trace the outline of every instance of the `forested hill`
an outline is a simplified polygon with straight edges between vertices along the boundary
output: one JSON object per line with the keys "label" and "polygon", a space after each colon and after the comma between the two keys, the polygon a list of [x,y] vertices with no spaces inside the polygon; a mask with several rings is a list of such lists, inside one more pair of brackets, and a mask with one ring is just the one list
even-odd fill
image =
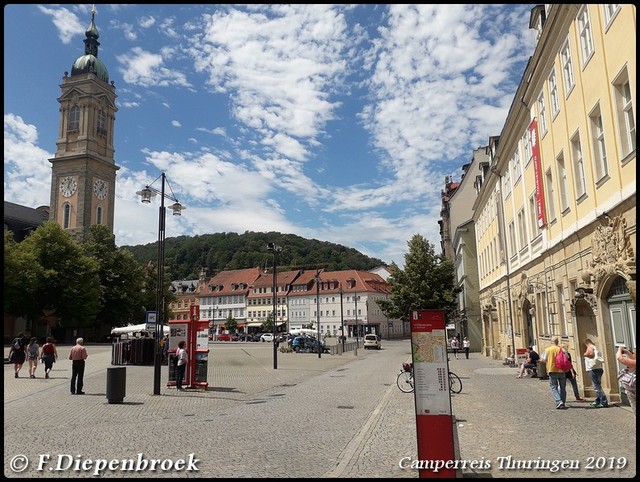
{"label": "forested hill", "polygon": [[[184,236],[165,239],[165,264],[168,276],[174,280],[198,279],[201,268],[205,266],[207,275],[211,277],[220,271],[258,267],[273,267],[273,253],[267,250],[267,243],[274,243],[283,249],[278,256],[277,265],[278,271],[297,269],[323,269],[327,271],[333,271],[350,269],[367,270],[386,265],[382,260],[366,256],[355,249],[332,243],[311,239],[306,239],[293,234],[247,232],[243,234],[231,233],[218,233],[190,237]],[[146,245],[122,246],[122,248],[131,251],[137,261],[144,265],[157,259],[157,241]]]}

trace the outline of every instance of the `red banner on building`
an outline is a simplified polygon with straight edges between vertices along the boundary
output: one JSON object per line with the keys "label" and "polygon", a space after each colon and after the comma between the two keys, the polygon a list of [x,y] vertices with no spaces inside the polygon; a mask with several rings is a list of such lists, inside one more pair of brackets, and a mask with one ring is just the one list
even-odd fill
{"label": "red banner on building", "polygon": [[536,119],[533,119],[529,126],[530,139],[531,143],[533,161],[535,180],[536,212],[538,227],[543,228],[546,224],[546,215],[544,195],[543,184],[543,178],[538,139],[537,126]]}

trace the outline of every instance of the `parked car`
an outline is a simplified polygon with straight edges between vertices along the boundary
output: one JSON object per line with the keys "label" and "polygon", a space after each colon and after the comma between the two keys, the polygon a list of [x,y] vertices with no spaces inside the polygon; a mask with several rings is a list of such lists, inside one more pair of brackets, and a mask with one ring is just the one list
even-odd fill
{"label": "parked car", "polygon": [[234,333],[230,335],[230,341],[239,341],[239,335]]}
{"label": "parked car", "polygon": [[252,340],[250,341],[257,342],[261,341],[261,339],[262,333],[253,333],[252,336]]}
{"label": "parked car", "polygon": [[260,339],[263,342],[273,342],[273,334],[271,333],[263,333]]}
{"label": "parked car", "polygon": [[231,339],[229,334],[220,334],[218,335],[217,336],[217,341],[230,341],[230,339]]}
{"label": "parked car", "polygon": [[253,341],[253,335],[249,333],[243,333],[238,336],[238,341]]}
{"label": "parked car", "polygon": [[379,337],[375,334],[366,334],[364,338],[363,346],[366,350],[372,348],[380,350],[381,348],[381,342]]}
{"label": "parked car", "polygon": [[316,339],[316,338],[308,336],[298,336],[293,339],[292,344],[292,348],[294,352],[317,353],[318,351],[318,345],[320,345],[323,353],[328,353],[330,349]]}

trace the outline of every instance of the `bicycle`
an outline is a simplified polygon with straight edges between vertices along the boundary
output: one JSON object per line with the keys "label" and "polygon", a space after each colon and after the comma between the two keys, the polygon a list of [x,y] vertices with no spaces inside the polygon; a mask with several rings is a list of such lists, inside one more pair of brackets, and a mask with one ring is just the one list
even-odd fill
{"label": "bicycle", "polygon": [[[410,393],[414,391],[413,368],[413,363],[403,363],[402,369],[398,375],[396,382],[399,389],[405,393]],[[462,382],[458,375],[453,372],[449,371],[449,388],[452,393],[457,394],[461,393],[462,389]]]}

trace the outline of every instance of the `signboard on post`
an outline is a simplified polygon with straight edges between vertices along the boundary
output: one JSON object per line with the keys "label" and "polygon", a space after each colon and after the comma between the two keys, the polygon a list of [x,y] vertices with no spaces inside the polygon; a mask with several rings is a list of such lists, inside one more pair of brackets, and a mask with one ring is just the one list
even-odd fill
{"label": "signboard on post", "polygon": [[149,331],[154,331],[156,330],[157,320],[157,312],[155,311],[147,311],[146,314],[146,321],[145,319],[146,326],[146,330]]}
{"label": "signboard on post", "polygon": [[410,315],[412,355],[414,375],[414,397],[415,401],[418,455],[419,460],[433,462],[432,466],[419,469],[420,478],[456,478],[455,463],[456,459],[455,452],[448,368],[446,324],[444,310],[413,310]]}

